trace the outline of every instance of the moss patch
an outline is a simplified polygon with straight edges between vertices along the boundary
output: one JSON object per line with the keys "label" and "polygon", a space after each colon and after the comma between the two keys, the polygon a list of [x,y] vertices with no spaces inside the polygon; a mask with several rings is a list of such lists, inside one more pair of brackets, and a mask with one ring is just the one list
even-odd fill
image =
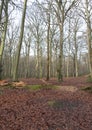
{"label": "moss patch", "polygon": [[29,86],[25,86],[24,88],[30,90],[37,90],[41,89],[41,85],[27,85]]}
{"label": "moss patch", "polygon": [[48,105],[53,107],[55,103],[55,100],[51,100],[53,101],[48,101]]}
{"label": "moss patch", "polygon": [[5,89],[17,89],[15,88],[20,89],[27,89],[31,91],[32,89],[34,91],[44,89],[57,89],[58,87],[57,86],[49,85],[27,85],[23,87],[17,87],[10,85],[6,85],[8,86],[0,86],[0,91],[3,91]]}
{"label": "moss patch", "polygon": [[47,89],[57,89],[57,87],[56,86],[48,85],[29,85],[24,87],[25,89],[34,90]]}
{"label": "moss patch", "polygon": [[92,83],[92,79],[91,76],[88,76],[87,78],[87,82]]}
{"label": "moss patch", "polygon": [[8,86],[0,86],[0,90],[8,89],[12,89],[16,88],[11,85],[6,85]]}
{"label": "moss patch", "polygon": [[65,99],[61,99],[63,100],[58,100],[54,101],[56,100],[48,101],[48,105],[55,109],[59,110],[64,109],[72,110],[80,106],[83,106],[83,102],[79,101],[74,101],[76,100],[72,101]]}
{"label": "moss patch", "polygon": [[92,86],[88,87],[82,88],[82,90],[92,93]]}

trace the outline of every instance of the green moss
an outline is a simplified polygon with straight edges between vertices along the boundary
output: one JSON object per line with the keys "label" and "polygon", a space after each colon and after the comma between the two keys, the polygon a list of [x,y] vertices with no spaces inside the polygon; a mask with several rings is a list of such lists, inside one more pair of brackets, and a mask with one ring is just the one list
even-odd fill
{"label": "green moss", "polygon": [[43,88],[46,89],[57,89],[59,87],[52,85],[43,85]]}
{"label": "green moss", "polygon": [[1,85],[0,90],[8,89],[12,89],[16,88],[10,85],[6,85],[8,86],[2,86]]}
{"label": "green moss", "polygon": [[53,99],[52,101],[48,101],[48,105],[50,106],[54,106],[55,102]]}
{"label": "green moss", "polygon": [[34,90],[47,89],[57,89],[57,86],[47,85],[29,85],[24,87],[25,89]]}
{"label": "green moss", "polygon": [[92,86],[88,87],[82,88],[82,90],[87,91],[92,93]]}
{"label": "green moss", "polygon": [[78,107],[80,103],[83,107],[83,102],[79,101],[74,101],[76,100],[72,101],[71,101],[67,99],[62,99],[60,100],[56,100],[48,101],[48,105],[53,108],[59,110],[69,108],[67,109],[72,110]]}
{"label": "green moss", "polygon": [[42,86],[40,85],[30,85],[23,87],[30,90],[38,90],[42,88]]}
{"label": "green moss", "polygon": [[87,82],[92,83],[92,77],[90,76],[87,77]]}
{"label": "green moss", "polygon": [[0,95],[4,94],[3,93],[3,90],[0,89]]}

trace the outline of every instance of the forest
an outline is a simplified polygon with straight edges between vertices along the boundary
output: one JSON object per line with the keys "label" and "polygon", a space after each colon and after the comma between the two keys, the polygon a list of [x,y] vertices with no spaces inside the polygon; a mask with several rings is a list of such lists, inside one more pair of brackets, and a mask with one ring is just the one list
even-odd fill
{"label": "forest", "polygon": [[92,130],[92,0],[0,0],[0,130]]}

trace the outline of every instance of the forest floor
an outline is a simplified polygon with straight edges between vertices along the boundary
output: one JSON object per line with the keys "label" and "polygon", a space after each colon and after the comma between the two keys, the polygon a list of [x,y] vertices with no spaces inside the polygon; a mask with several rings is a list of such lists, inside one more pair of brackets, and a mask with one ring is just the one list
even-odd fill
{"label": "forest floor", "polygon": [[[52,79],[48,82],[43,79],[40,80],[36,79],[21,79],[26,85],[28,87],[12,87],[6,86],[8,87],[2,86],[0,88],[0,130],[92,130],[92,93],[88,91],[84,91],[83,88],[87,87],[92,86],[92,83],[88,83],[86,79],[86,77],[80,77],[78,78],[65,78],[63,82],[61,83],[56,80],[57,79]],[[34,86],[35,87],[36,85],[36,88],[32,89],[30,88]],[[37,87],[40,89],[35,89],[37,88]]]}

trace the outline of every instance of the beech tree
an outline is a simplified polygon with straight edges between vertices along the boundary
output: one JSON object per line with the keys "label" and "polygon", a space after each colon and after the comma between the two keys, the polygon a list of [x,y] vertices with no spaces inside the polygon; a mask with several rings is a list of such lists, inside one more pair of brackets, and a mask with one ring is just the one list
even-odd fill
{"label": "beech tree", "polygon": [[27,4],[27,0],[25,0],[24,3],[24,7],[23,11],[21,24],[20,33],[18,46],[17,51],[15,63],[13,74],[13,80],[16,81],[18,80],[18,68],[19,62],[20,54],[22,43],[24,30],[25,17],[26,13]]}
{"label": "beech tree", "polygon": [[60,43],[59,47],[60,45],[59,57],[58,70],[57,68],[58,76],[58,80],[61,81],[63,80],[63,65],[62,67],[63,63],[63,42],[64,38],[63,40],[64,30],[63,31],[64,27],[64,24],[67,17],[67,15],[69,12],[74,6],[78,0],[74,0],[71,2],[69,2],[66,0],[67,1],[55,0],[56,4],[56,8],[53,4],[53,8],[56,14],[58,24],[60,32]]}
{"label": "beech tree", "polygon": [[[4,24],[4,29],[1,34],[0,47],[0,65],[1,69],[2,69],[2,60],[4,48],[5,44],[6,34],[7,30],[8,18],[8,5],[9,1],[8,0],[4,2],[3,0],[1,4],[0,15],[0,24],[2,20],[1,21],[2,15],[2,10],[4,10],[5,18],[5,20],[3,24]],[[2,70],[1,70],[0,71],[0,77],[1,79],[1,74]]]}
{"label": "beech tree", "polygon": [[92,19],[91,21],[92,17],[92,2],[89,0],[83,0],[85,1],[81,1],[81,3],[79,7],[80,12],[79,13],[79,14],[84,20],[86,24],[87,29],[86,30],[87,39],[88,51],[89,66],[90,75],[92,79],[92,28],[91,23],[92,25]]}
{"label": "beech tree", "polygon": [[1,25],[2,13],[4,5],[4,0],[1,1],[0,10],[0,23]]}
{"label": "beech tree", "polygon": [[[2,74],[3,78],[5,77],[9,77],[13,79],[14,81],[18,80],[18,76],[21,77],[33,77],[40,78],[44,77],[48,80],[52,77],[57,77],[58,75],[58,81],[62,81],[64,76],[68,76],[67,77],[76,75],[76,77],[81,74],[87,74],[88,72],[88,67],[89,69],[90,67],[90,72],[91,74],[91,67],[92,63],[91,59],[92,55],[91,51],[92,47],[91,48],[92,41],[91,37],[92,33],[92,26],[91,28],[92,20],[92,11],[91,4],[90,0],[85,0],[81,6],[81,1],[77,0],[46,0],[30,2],[30,4],[28,4],[27,9],[23,8],[22,17],[22,21],[18,16],[18,21],[16,15],[15,17],[16,12],[20,13],[21,10],[24,2],[20,0],[21,4],[15,0],[8,0],[9,1],[8,8],[8,20],[8,24],[6,24],[6,17],[2,20],[2,16],[5,16],[6,4],[6,0],[2,0],[0,4],[0,20],[3,21],[4,23],[4,29],[2,33],[0,30],[1,38],[0,52],[3,52],[2,54],[3,64],[3,70],[4,70]],[[79,13],[84,18],[85,22],[83,28],[80,25],[80,20]],[[84,40],[84,36],[78,31],[83,31],[87,37],[86,36]],[[87,47],[83,50],[84,44],[87,42],[88,48]],[[5,46],[6,47],[2,49],[3,50],[5,51],[1,51],[1,44]],[[8,29],[5,30],[5,25],[8,25]],[[87,53],[87,49],[89,53],[89,57],[87,61],[87,58],[88,54]],[[13,8],[14,6],[14,13],[10,12]],[[25,15],[27,16],[26,23],[25,25]],[[13,38],[11,34],[15,32],[16,34],[17,35],[13,34]],[[87,62],[89,59],[89,67],[88,66]],[[88,28],[84,27],[86,22],[87,27]],[[4,32],[6,32],[6,36],[4,37]],[[18,32],[15,28],[19,28]],[[86,63],[87,65],[84,67],[84,63]],[[21,20],[21,27],[19,22]],[[24,32],[24,26],[25,28],[25,35]],[[80,10],[82,10],[82,13],[80,13]],[[74,15],[78,13],[78,16]],[[78,2],[80,6],[77,5]],[[13,26],[11,30],[11,25]],[[79,46],[81,46],[80,49],[79,50]],[[8,70],[7,66],[9,66]],[[79,42],[81,42],[81,45],[80,44]],[[85,68],[85,72],[84,69],[82,68]],[[0,26],[1,28],[1,23]],[[78,57],[80,56],[81,58]]]}
{"label": "beech tree", "polygon": [[91,5],[90,1],[86,0],[85,1],[86,6],[84,7],[86,7],[85,10],[85,18],[87,25],[87,40],[88,48],[88,52],[89,56],[88,54],[89,58],[89,67],[91,79],[92,77],[92,28],[91,23],[92,25],[91,21],[91,17],[92,13],[91,15],[92,11]]}
{"label": "beech tree", "polygon": [[47,78],[45,79],[49,80],[50,76],[50,12],[47,12],[47,20],[48,22],[47,25],[48,23],[47,28]]}

